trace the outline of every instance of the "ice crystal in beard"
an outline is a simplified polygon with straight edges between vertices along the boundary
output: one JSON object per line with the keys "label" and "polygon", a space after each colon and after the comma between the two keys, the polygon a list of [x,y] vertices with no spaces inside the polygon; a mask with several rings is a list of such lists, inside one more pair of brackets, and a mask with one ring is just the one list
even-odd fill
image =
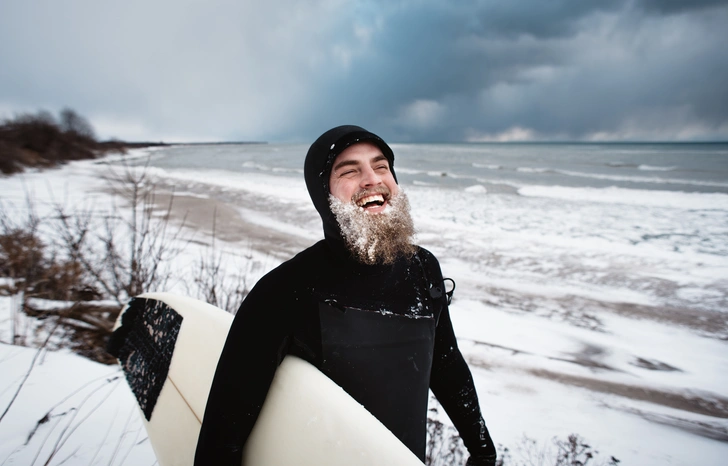
{"label": "ice crystal in beard", "polygon": [[415,232],[412,219],[410,215],[410,207],[406,194],[401,190],[389,199],[387,208],[382,213],[372,214],[350,202],[344,202],[331,195],[329,199],[331,209],[337,221],[344,239],[348,248],[354,257],[361,262],[369,265],[380,264],[390,264],[400,257],[412,257],[416,251],[413,241]]}

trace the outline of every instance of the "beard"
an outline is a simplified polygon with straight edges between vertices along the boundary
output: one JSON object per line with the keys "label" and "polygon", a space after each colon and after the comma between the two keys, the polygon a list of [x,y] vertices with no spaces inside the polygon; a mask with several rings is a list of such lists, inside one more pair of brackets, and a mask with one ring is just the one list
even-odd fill
{"label": "beard", "polygon": [[344,240],[349,251],[358,261],[368,265],[383,264],[393,264],[399,257],[411,258],[416,253],[417,247],[413,244],[415,231],[410,212],[409,200],[401,188],[397,193],[389,198],[387,208],[381,213],[370,213],[355,204],[354,199],[359,199],[366,195],[365,191],[354,195],[351,202],[344,202],[330,194],[329,200],[330,206],[339,226]]}

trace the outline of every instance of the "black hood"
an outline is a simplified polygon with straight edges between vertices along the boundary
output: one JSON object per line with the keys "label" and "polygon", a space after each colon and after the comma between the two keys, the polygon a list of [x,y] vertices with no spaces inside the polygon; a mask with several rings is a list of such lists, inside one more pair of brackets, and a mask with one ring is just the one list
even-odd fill
{"label": "black hood", "polygon": [[397,179],[394,170],[394,155],[390,147],[378,136],[358,126],[350,125],[346,125],[333,128],[321,135],[311,146],[307,154],[304,166],[304,172],[307,189],[315,207],[321,216],[323,223],[324,234],[327,240],[340,244],[343,242],[339,227],[329,205],[329,177],[335,158],[346,148],[356,143],[367,142],[377,145],[389,162],[391,172],[396,182]]}

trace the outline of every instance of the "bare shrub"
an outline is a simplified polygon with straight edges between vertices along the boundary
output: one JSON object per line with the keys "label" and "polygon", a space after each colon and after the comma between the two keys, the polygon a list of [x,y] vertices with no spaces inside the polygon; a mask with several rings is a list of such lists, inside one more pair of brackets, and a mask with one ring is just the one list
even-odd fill
{"label": "bare shrub", "polygon": [[24,166],[33,165],[24,160],[24,155],[22,150],[16,146],[4,140],[0,140],[0,173],[7,175],[22,172]]}
{"label": "bare shrub", "polygon": [[[583,438],[576,434],[571,434],[565,440],[554,437],[549,444],[541,444],[535,440],[525,436],[517,446],[512,450],[502,445],[497,446],[498,457],[496,461],[496,466],[617,466],[621,461],[612,456],[607,460],[600,460],[598,450],[593,449]],[[440,421],[440,406],[435,398],[431,396],[427,425],[426,466],[460,466],[465,463],[467,453],[455,428]]]}
{"label": "bare shrub", "polygon": [[8,213],[2,204],[0,210],[0,274],[14,280],[17,285],[26,288],[43,275],[43,267],[44,263],[43,252],[45,246],[39,238],[38,231],[40,221],[30,201],[28,201],[27,215],[23,218]]}
{"label": "bare shrub", "polygon": [[430,466],[440,466],[461,465],[465,463],[465,450],[457,430],[453,427],[440,421],[440,405],[434,397],[430,397],[430,406],[427,421],[427,434],[426,457],[425,465]]}
{"label": "bare shrub", "polygon": [[21,380],[14,393],[10,399],[7,406],[4,410],[0,416],[0,423],[4,419],[6,415],[14,403],[23,388],[25,383],[28,379],[38,359],[41,354],[45,349],[53,334],[55,329],[53,329],[47,336],[45,340],[42,345],[40,345],[34,356],[28,369],[25,374]]}
{"label": "bare shrub", "polygon": [[95,140],[95,133],[93,127],[86,118],[69,108],[63,108],[60,113],[60,117],[59,121],[61,130],[67,133],[73,133],[84,138],[91,140]]}
{"label": "bare shrub", "polygon": [[[173,269],[175,257],[190,241],[182,235],[185,219],[176,227],[171,227],[170,218],[174,195],[161,208],[156,203],[155,186],[146,166],[134,167],[125,164],[106,175],[111,190],[126,207],[103,210],[92,207],[70,207],[57,203],[51,215],[40,218],[28,196],[24,215],[11,212],[0,202],[0,276],[12,278],[3,285],[3,291],[20,299],[18,310],[34,318],[20,339],[16,338],[16,326],[12,328],[14,342],[33,345],[43,337],[32,333],[54,329],[60,340],[57,344],[101,363],[116,362],[104,350],[106,340],[122,306],[132,297],[145,292],[165,289],[170,280],[179,280],[190,294],[228,311],[234,313],[249,291],[250,277],[254,268],[260,265],[251,255],[219,250],[216,235],[217,214],[213,215],[213,233],[211,246],[204,251],[192,270]],[[239,259],[232,274],[228,266]],[[115,304],[103,303],[101,299],[113,299]],[[187,285],[190,277],[193,287]]]}
{"label": "bare shrub", "polygon": [[513,453],[519,457],[518,461],[512,461],[509,454],[508,462],[504,461],[501,466],[617,466],[621,461],[611,455],[608,460],[599,459],[599,451],[592,448],[583,438],[576,434],[570,434],[566,439],[552,438],[550,443],[541,444],[525,435]]}
{"label": "bare shrub", "polygon": [[196,290],[191,290],[187,287],[189,293],[208,303],[232,313],[236,312],[240,304],[249,292],[248,281],[248,274],[253,257],[248,257],[246,262],[248,267],[239,268],[239,272],[235,274],[226,274],[225,265],[229,254],[217,249],[216,237],[217,209],[213,213],[213,221],[211,245],[201,255],[195,266],[192,279]]}
{"label": "bare shrub", "polygon": [[[184,223],[177,229],[169,229],[169,216],[172,205],[172,199],[160,217],[155,214],[154,184],[147,180],[146,170],[136,171],[125,165],[120,172],[113,172],[109,175],[110,187],[130,205],[128,211],[98,212],[91,208],[75,210],[56,204],[55,215],[44,218],[39,217],[30,197],[26,197],[25,213],[21,215],[0,203],[0,275],[12,279],[3,286],[8,294],[21,297],[18,310],[43,322],[40,328],[60,327],[59,333],[67,338],[64,345],[83,355],[100,362],[110,363],[114,360],[104,352],[105,341],[123,304],[131,297],[146,291],[164,288],[173,273],[172,260],[185,244],[179,236]],[[13,325],[12,342],[31,344],[37,339],[24,334],[20,340]],[[91,302],[102,298],[115,300],[117,304],[112,306]],[[49,309],[46,303],[39,305],[34,299],[61,301]],[[47,244],[41,238],[52,238],[56,238]]]}
{"label": "bare shrub", "polygon": [[[185,220],[176,229],[170,230],[169,220],[175,196],[170,196],[166,209],[160,218],[155,218],[155,185],[149,179],[146,165],[140,170],[136,170],[125,164],[121,173],[111,172],[107,178],[110,182],[113,190],[125,198],[131,209],[131,215],[117,223],[118,216],[107,217],[105,224],[105,233],[101,238],[104,243],[106,251],[107,269],[113,272],[117,289],[123,290],[128,298],[150,290],[164,287],[172,275],[170,260],[180,252],[181,248],[177,243],[185,241],[181,235]],[[127,250],[125,255],[115,243],[119,236],[117,232],[118,227],[125,228],[127,245],[120,248]]]}
{"label": "bare shrub", "polygon": [[59,347],[69,348],[76,353],[91,360],[105,364],[116,364],[116,359],[105,351],[107,340],[112,331],[113,326],[121,310],[120,306],[96,302],[76,302],[68,307],[61,307],[54,309],[39,309],[34,307],[34,302],[30,301],[25,308],[26,314],[42,320],[41,327],[48,331],[54,331],[61,337],[55,345],[51,345],[49,349],[55,349]]}
{"label": "bare shrub", "polygon": [[45,244],[41,239],[40,230],[42,220],[36,213],[32,200],[26,196],[25,215],[10,214],[4,204],[0,204],[0,275],[11,278],[13,283],[9,292],[13,294],[23,293],[24,299],[39,298],[62,300],[72,300],[77,298],[80,290],[88,288],[84,281],[84,275],[79,264],[62,256],[50,245]]}
{"label": "bare shrub", "polygon": [[[584,466],[597,456],[599,452],[597,450],[593,450],[591,446],[585,443],[584,439],[576,434],[570,434],[566,440],[559,440],[555,439],[554,442],[558,450],[556,466]],[[611,466],[616,465],[621,461],[611,456],[607,464]],[[600,464],[606,464],[601,461]]]}
{"label": "bare shrub", "polygon": [[128,205],[129,211],[128,216],[114,208],[111,212],[99,213],[90,208],[79,212],[69,212],[58,204],[55,211],[60,224],[59,237],[61,245],[92,280],[95,288],[121,305],[130,298],[146,291],[164,288],[172,275],[171,261],[186,244],[181,234],[185,222],[173,230],[168,222],[174,199],[173,195],[160,217],[155,214],[155,185],[149,179],[146,168],[137,169],[125,164],[119,171],[110,171],[106,178],[113,192],[121,197]]}
{"label": "bare shrub", "polygon": [[93,128],[87,119],[71,109],[65,108],[60,113],[58,120],[50,113],[43,110],[36,113],[24,113],[3,121],[0,125],[0,172],[7,175],[23,171],[24,167],[51,167],[69,160],[75,160],[95,158],[98,153],[109,151],[123,151],[127,146],[118,142],[100,143],[96,141]]}

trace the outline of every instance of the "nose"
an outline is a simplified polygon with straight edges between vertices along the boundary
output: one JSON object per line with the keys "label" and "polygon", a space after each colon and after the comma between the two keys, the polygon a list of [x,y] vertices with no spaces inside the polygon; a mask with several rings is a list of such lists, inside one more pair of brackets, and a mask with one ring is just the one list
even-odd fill
{"label": "nose", "polygon": [[360,182],[360,186],[363,188],[368,188],[376,186],[382,183],[382,178],[372,167],[366,166],[362,172],[362,176]]}

